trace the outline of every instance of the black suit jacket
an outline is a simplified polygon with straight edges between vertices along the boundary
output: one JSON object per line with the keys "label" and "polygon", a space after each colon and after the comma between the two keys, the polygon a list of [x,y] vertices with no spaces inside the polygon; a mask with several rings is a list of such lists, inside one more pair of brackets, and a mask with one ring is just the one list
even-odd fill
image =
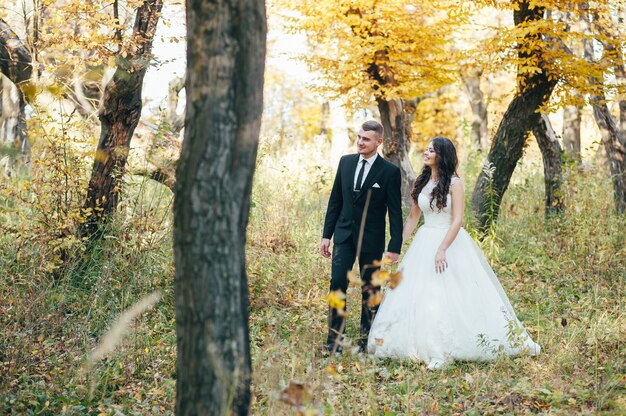
{"label": "black suit jacket", "polygon": [[371,196],[366,217],[361,252],[380,253],[384,252],[386,224],[386,214],[389,213],[390,233],[391,238],[388,245],[388,251],[400,253],[402,242],[401,178],[400,168],[385,160],[379,155],[372,166],[359,193],[353,190],[355,172],[359,159],[359,154],[345,155],[340,160],[330,197],[326,214],[323,234],[323,238],[330,238],[334,236],[334,244],[340,244],[351,238],[356,246],[358,242],[359,232],[368,192],[371,190]]}

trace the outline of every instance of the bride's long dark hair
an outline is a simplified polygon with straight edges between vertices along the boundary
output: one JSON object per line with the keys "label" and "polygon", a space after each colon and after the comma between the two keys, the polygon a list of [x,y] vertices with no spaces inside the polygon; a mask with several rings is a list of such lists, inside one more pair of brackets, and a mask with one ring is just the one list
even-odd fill
{"label": "bride's long dark hair", "polygon": [[[456,168],[457,170],[458,160],[455,147],[450,139],[443,137],[435,137],[431,142],[434,148],[437,165],[438,181],[430,196],[430,205],[432,209],[434,201],[440,212],[447,204],[447,197],[451,182],[453,176],[457,175]],[[432,176],[431,167],[424,166],[419,176],[416,178],[411,196],[416,205],[418,202],[418,197],[420,193]]]}

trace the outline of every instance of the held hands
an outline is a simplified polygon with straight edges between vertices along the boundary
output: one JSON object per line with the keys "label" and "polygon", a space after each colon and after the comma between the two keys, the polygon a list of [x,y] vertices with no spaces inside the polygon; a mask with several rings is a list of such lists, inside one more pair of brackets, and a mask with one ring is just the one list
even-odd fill
{"label": "held hands", "polygon": [[435,259],[435,269],[437,273],[442,273],[448,266],[445,254],[445,250],[439,249],[436,254]]}
{"label": "held hands", "polygon": [[326,238],[323,238],[320,246],[321,255],[326,258],[329,258],[331,254],[329,250],[330,243],[330,239]]}

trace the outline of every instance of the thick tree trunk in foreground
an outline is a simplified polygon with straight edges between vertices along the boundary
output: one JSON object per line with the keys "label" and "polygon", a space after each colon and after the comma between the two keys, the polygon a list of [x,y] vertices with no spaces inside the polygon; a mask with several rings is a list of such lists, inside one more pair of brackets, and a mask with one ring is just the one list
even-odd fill
{"label": "thick tree trunk in foreground", "polygon": [[[502,198],[508,186],[514,170],[523,153],[523,149],[529,133],[537,124],[540,118],[539,108],[548,101],[556,83],[556,79],[548,80],[545,69],[532,75],[524,74],[518,75],[519,91],[508,107],[499,125],[491,146],[485,166],[492,168],[494,174],[490,174],[488,169],[483,169],[479,175],[472,196],[472,205],[480,231],[485,232],[497,218]],[[519,10],[514,11],[514,24],[519,25],[527,21],[533,21],[542,19],[545,9],[537,6],[530,10],[528,2],[519,2]],[[521,59],[535,58],[539,51],[518,52]],[[528,35],[529,42],[539,35]],[[539,65],[544,65],[543,61],[539,60]]]}
{"label": "thick tree trunk in foreground", "polygon": [[250,204],[250,196],[261,122],[266,30],[265,6],[263,0],[218,0],[211,2],[187,0],[187,62],[185,139],[178,168],[174,207],[175,290],[177,343],[178,348],[176,415],[245,415],[249,411],[251,366],[248,327],[248,291],[245,261],[245,243]]}
{"label": "thick tree trunk in foreground", "polygon": [[117,69],[112,79],[106,86],[99,114],[101,125],[101,133],[96,153],[85,206],[88,211],[88,217],[80,233],[84,236],[98,237],[101,224],[106,224],[117,205],[123,176],[133,133],[140,118],[142,106],[142,87],[144,76],[148,67],[153,40],[163,4],[162,0],[145,0],[137,11],[133,32],[134,50],[124,58],[119,58]]}
{"label": "thick tree trunk in foreground", "polygon": [[383,154],[385,158],[400,168],[402,180],[402,194],[403,204],[406,208],[410,206],[410,195],[413,185],[416,176],[410,162],[408,153],[410,145],[408,132],[410,131],[410,125],[412,118],[406,112],[404,106],[404,100],[399,99],[389,100],[378,98],[377,102],[382,124],[384,128],[383,149]]}
{"label": "thick tree trunk in foreground", "polygon": [[549,119],[547,115],[541,115],[539,121],[533,130],[535,136],[542,154],[544,170],[545,190],[545,210],[546,216],[560,213],[564,211],[563,196],[561,186],[563,182],[562,167],[562,150]]}

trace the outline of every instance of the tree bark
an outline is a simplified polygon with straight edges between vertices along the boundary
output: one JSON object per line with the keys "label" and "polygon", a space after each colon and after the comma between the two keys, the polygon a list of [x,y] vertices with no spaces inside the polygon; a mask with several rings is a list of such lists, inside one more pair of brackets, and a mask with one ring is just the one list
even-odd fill
{"label": "tree bark", "polygon": [[101,132],[89,185],[85,206],[88,217],[81,230],[81,235],[96,238],[101,234],[100,227],[108,222],[117,205],[124,172],[133,133],[140,118],[142,106],[142,87],[144,76],[148,67],[153,40],[163,4],[162,0],[145,0],[137,10],[133,32],[134,49],[128,52],[126,58],[118,57],[118,66],[113,77],[105,89],[99,115],[101,126]]}
{"label": "tree bark", "polygon": [[4,20],[0,19],[0,69],[4,75],[17,85],[30,80],[32,73],[32,57],[29,51],[16,34]]}
{"label": "tree bark", "polygon": [[[518,73],[519,91],[509,105],[499,125],[491,146],[485,166],[479,175],[472,196],[472,206],[477,219],[479,230],[484,233],[497,218],[502,198],[508,186],[515,167],[522,156],[524,147],[529,133],[537,124],[540,118],[539,110],[541,106],[547,102],[558,80],[547,78],[545,68],[546,64],[540,59],[538,63],[542,70],[538,73],[530,75],[526,73]],[[528,2],[519,2],[519,9],[514,11],[514,21],[517,26],[529,21],[541,20],[546,9],[536,6],[531,9]],[[521,51],[517,52],[521,60],[537,57],[538,51]],[[530,42],[539,34],[529,34],[526,38]]]}
{"label": "tree bark", "polygon": [[[609,163],[609,169],[614,191],[614,198],[615,208],[618,213],[622,214],[626,214],[626,131],[620,129],[618,123],[610,112],[607,104],[607,100],[604,91],[592,95],[590,101],[592,105],[594,117],[596,123],[600,130],[602,140]],[[594,56],[593,43],[587,39],[584,43],[584,56],[588,61],[593,62]],[[608,52],[612,53],[619,52],[614,45],[608,44],[604,44],[604,48],[603,55],[601,59],[605,59],[605,54]],[[623,67],[616,68],[616,77],[620,80],[624,75]],[[592,77],[588,81],[593,85],[602,85],[602,81]],[[605,32],[604,28],[597,24],[596,27],[600,32]],[[586,15],[585,22],[589,25],[589,20]],[[621,99],[620,102],[620,117],[622,116],[621,109]]]}
{"label": "tree bark", "polygon": [[245,415],[249,412],[251,367],[248,326],[248,291],[245,258],[246,227],[248,222],[253,173],[255,166],[261,120],[266,32],[265,4],[263,0],[187,0],[187,40],[186,123],[182,154],[178,165],[174,209],[174,241],[176,324],[178,349],[176,415]]}
{"label": "tree bark", "polygon": [[[103,93],[101,86],[102,80],[97,81],[91,80],[86,81],[82,79],[85,76],[77,73],[71,81],[72,85],[71,98],[75,104],[77,112],[83,117],[87,118],[95,115],[100,101],[102,99]],[[98,73],[101,79],[104,74],[103,68],[89,67],[88,71],[92,73]]]}
{"label": "tree bark", "polygon": [[563,111],[563,141],[568,157],[580,162],[581,160],[581,107],[576,105],[567,105]]}
{"label": "tree bark", "polygon": [[179,115],[177,112],[180,91],[185,87],[185,76],[182,77],[177,77],[169,82],[168,87],[167,105],[166,114],[166,119],[172,133],[178,133],[184,126],[184,115]]}
{"label": "tree bark", "polygon": [[16,123],[17,127],[15,146],[20,152],[26,163],[28,163],[30,158],[30,148],[25,117],[26,98],[23,89],[25,84],[31,79],[33,66],[32,65],[33,59],[28,49],[11,28],[4,20],[0,19],[0,70],[5,76],[17,86],[19,111]]}
{"label": "tree bark", "polygon": [[537,141],[542,154],[544,170],[545,190],[545,211],[546,217],[564,212],[563,193],[561,187],[563,182],[562,167],[562,150],[549,119],[548,115],[541,115],[538,123],[533,127],[533,133]]}
{"label": "tree bark", "polygon": [[487,148],[488,140],[487,104],[484,99],[484,95],[480,87],[482,73],[482,69],[474,69],[466,74],[461,75],[464,85],[469,97],[472,114],[472,122],[470,132],[470,143],[475,150],[480,151]]}
{"label": "tree bark", "polygon": [[614,199],[616,211],[621,214],[626,213],[626,141],[624,137],[624,132],[619,130],[616,122],[609,110],[605,100],[602,100],[603,97],[593,97],[592,102],[593,112],[595,120],[601,132],[602,141],[608,158],[610,173],[614,191]]}
{"label": "tree bark", "polygon": [[160,128],[160,126],[141,120],[136,129],[133,138],[133,144],[126,167],[128,174],[142,176],[159,182],[167,187],[173,192],[175,188],[176,178],[176,169],[180,156],[181,144],[176,135]]}
{"label": "tree bark", "polygon": [[414,181],[416,177],[409,159],[409,143],[408,134],[412,117],[407,114],[404,107],[405,101],[400,99],[388,100],[381,98],[376,98],[382,124],[384,128],[383,147],[383,157],[400,168],[402,180],[402,198],[404,207],[410,207],[410,196]]}

